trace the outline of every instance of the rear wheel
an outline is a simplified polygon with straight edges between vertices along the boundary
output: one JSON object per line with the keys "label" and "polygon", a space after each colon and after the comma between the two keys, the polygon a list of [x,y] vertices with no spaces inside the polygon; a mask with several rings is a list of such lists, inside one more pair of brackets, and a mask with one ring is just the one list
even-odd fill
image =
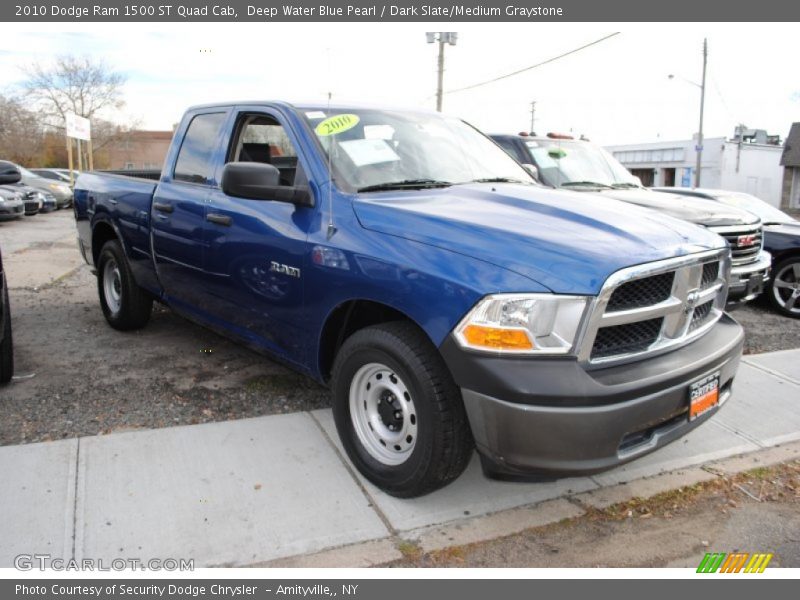
{"label": "rear wheel", "polygon": [[777,264],[773,271],[773,276],[769,286],[769,300],[775,309],[786,316],[800,319],[800,256],[795,256],[784,260]]}
{"label": "rear wheel", "polygon": [[0,383],[6,383],[10,381],[13,375],[14,366],[13,359],[13,350],[12,333],[8,292],[7,285],[4,289],[4,295],[5,309],[3,317],[3,326],[4,335],[0,347]]}
{"label": "rear wheel", "polygon": [[364,476],[390,494],[400,497],[415,497],[434,491],[457,478],[467,466],[472,454],[473,444],[460,392],[437,350],[423,333],[410,323],[395,322],[364,328],[346,340],[336,357],[333,372],[333,411],[338,433],[349,458]]}
{"label": "rear wheel", "polygon": [[121,246],[118,241],[112,240],[105,243],[101,251],[98,262],[98,290],[102,311],[109,324],[117,330],[131,330],[140,328],[147,324],[152,310],[152,297],[137,286]]}

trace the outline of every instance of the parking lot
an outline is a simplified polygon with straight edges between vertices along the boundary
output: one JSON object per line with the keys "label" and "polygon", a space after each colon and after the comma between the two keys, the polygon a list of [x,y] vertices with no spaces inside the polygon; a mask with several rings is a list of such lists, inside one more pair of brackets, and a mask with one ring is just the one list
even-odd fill
{"label": "parking lot", "polygon": [[[121,333],[107,326],[98,305],[95,279],[83,262],[76,247],[74,218],[70,209],[0,224],[0,245],[10,287],[15,346],[16,376],[11,385],[0,390],[0,446],[132,430],[147,429],[311,410],[329,406],[327,390],[266,358],[180,318],[164,307],[157,306],[150,324],[139,332]],[[759,302],[733,312],[746,329],[746,353],[756,353],[800,347],[800,321],[781,317]]]}

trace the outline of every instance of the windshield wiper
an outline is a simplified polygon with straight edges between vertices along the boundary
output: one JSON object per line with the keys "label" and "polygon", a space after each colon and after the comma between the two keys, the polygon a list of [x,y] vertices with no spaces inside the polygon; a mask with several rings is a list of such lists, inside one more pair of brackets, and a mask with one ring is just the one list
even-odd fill
{"label": "windshield wiper", "polygon": [[366,186],[357,189],[357,192],[363,192],[382,191],[406,189],[421,189],[441,187],[447,187],[453,185],[451,182],[428,179],[409,179],[393,182],[388,182]]}
{"label": "windshield wiper", "polygon": [[483,178],[471,180],[465,183],[514,183],[527,184],[531,184],[534,182],[516,179],[512,178],[502,177],[495,177],[493,178]]}
{"label": "windshield wiper", "polygon": [[634,183],[626,182],[621,182],[623,183],[618,183],[612,184],[611,188],[618,189],[627,189],[634,188],[638,189],[642,186],[640,186]]}
{"label": "windshield wiper", "polygon": [[609,185],[597,182],[591,181],[569,181],[561,184],[562,187],[575,186],[590,186],[604,188],[609,189],[613,189],[613,187]]}

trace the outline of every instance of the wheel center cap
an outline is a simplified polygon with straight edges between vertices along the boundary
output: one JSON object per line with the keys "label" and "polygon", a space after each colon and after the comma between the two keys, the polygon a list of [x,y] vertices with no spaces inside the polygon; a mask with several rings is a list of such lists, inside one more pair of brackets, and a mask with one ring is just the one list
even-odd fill
{"label": "wheel center cap", "polygon": [[394,394],[387,390],[382,393],[378,401],[378,413],[382,421],[390,430],[394,431],[399,430],[403,422],[402,411],[400,410],[399,403]]}

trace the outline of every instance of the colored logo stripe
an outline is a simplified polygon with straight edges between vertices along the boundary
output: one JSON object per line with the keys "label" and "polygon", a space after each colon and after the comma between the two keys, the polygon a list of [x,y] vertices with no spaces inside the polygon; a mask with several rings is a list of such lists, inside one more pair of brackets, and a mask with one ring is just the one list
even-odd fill
{"label": "colored logo stripe", "polygon": [[730,554],[722,553],[706,553],[697,569],[697,573],[738,573],[743,571],[745,573],[763,573],[773,556],[773,553],[758,553],[750,555],[749,553],[734,553]]}

